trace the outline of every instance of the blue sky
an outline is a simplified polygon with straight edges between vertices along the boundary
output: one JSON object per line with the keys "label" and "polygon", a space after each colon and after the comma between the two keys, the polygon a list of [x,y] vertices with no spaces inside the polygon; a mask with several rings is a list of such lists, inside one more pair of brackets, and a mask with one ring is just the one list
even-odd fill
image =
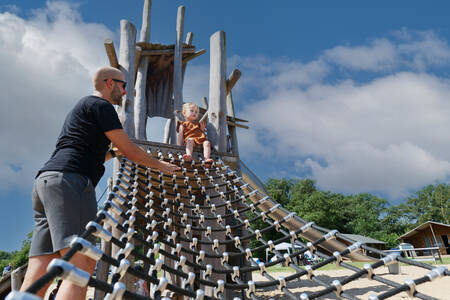
{"label": "blue sky", "polygon": [[[186,6],[185,33],[192,31],[196,48],[209,50],[209,37],[218,30],[226,31],[228,75],[235,68],[242,70],[242,77],[233,91],[237,115],[250,121],[250,130],[238,130],[241,157],[254,172],[264,180],[271,177],[314,178],[321,189],[345,193],[371,192],[397,203],[426,184],[449,181],[450,161],[448,132],[450,128],[450,85],[448,69],[450,65],[450,25],[448,17],[449,4],[445,1],[258,1],[173,1],[153,0],[151,42],[174,44],[177,6]],[[0,86],[1,90],[0,133],[2,144],[0,151],[0,250],[14,251],[32,228],[32,218],[30,194],[34,175],[50,155],[65,115],[80,97],[91,93],[90,76],[97,67],[107,63],[103,40],[111,37],[119,48],[119,19],[129,19],[140,31],[143,1],[98,0],[94,1],[0,1]],[[201,97],[208,95],[209,53],[189,63],[183,93],[184,99],[200,102]],[[149,121],[148,136],[160,142],[163,134],[163,119]],[[99,196],[105,186],[104,179],[96,189]]]}

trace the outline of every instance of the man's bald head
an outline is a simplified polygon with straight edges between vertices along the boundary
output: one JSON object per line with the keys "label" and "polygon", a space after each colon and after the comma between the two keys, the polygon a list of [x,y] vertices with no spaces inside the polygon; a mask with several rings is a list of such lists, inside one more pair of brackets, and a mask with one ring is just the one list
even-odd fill
{"label": "man's bald head", "polygon": [[110,78],[115,79],[123,80],[125,78],[124,77],[121,71],[115,68],[106,66],[100,68],[94,73],[93,80],[94,89],[97,91],[102,91],[105,84],[105,80]]}

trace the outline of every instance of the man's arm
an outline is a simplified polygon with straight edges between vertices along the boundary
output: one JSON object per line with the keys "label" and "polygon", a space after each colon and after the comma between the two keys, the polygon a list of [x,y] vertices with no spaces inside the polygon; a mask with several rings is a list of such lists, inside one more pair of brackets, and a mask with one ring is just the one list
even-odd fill
{"label": "man's arm", "polygon": [[166,162],[160,161],[154,158],[148,154],[142,149],[132,142],[128,136],[123,129],[116,129],[105,132],[105,134],[112,143],[118,148],[121,153],[129,159],[139,164],[152,168],[158,169],[163,172],[168,173],[172,173],[175,171],[180,169],[180,167]]}

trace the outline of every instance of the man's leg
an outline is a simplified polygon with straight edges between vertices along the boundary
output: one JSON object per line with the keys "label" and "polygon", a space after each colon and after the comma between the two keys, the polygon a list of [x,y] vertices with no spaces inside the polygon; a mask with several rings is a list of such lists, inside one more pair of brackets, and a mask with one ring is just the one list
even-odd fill
{"label": "man's leg", "polygon": [[[86,297],[87,287],[81,287],[74,284],[68,280],[63,280],[63,281],[55,299],[58,300],[69,299],[78,300],[84,300]],[[77,253],[68,261],[72,264],[79,268],[92,274],[95,268],[96,261],[80,253]],[[62,257],[70,248],[67,248],[60,251]]]}
{"label": "man's leg", "polygon": [[[46,272],[47,265],[55,258],[60,258],[59,254],[48,254],[50,255],[45,255],[30,257],[28,263],[28,267],[25,276],[24,281],[21,287],[20,291],[25,291],[33,283],[38,279],[43,276]],[[52,282],[50,282],[36,294],[38,297],[44,297],[46,291]]]}

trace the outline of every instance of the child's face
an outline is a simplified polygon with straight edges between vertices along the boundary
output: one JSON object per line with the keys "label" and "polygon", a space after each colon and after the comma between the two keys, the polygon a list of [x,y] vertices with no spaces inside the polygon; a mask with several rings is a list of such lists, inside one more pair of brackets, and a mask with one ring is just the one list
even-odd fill
{"label": "child's face", "polygon": [[197,120],[198,116],[199,110],[197,106],[191,105],[193,106],[189,106],[185,112],[183,114],[186,120],[189,121],[193,121]]}

